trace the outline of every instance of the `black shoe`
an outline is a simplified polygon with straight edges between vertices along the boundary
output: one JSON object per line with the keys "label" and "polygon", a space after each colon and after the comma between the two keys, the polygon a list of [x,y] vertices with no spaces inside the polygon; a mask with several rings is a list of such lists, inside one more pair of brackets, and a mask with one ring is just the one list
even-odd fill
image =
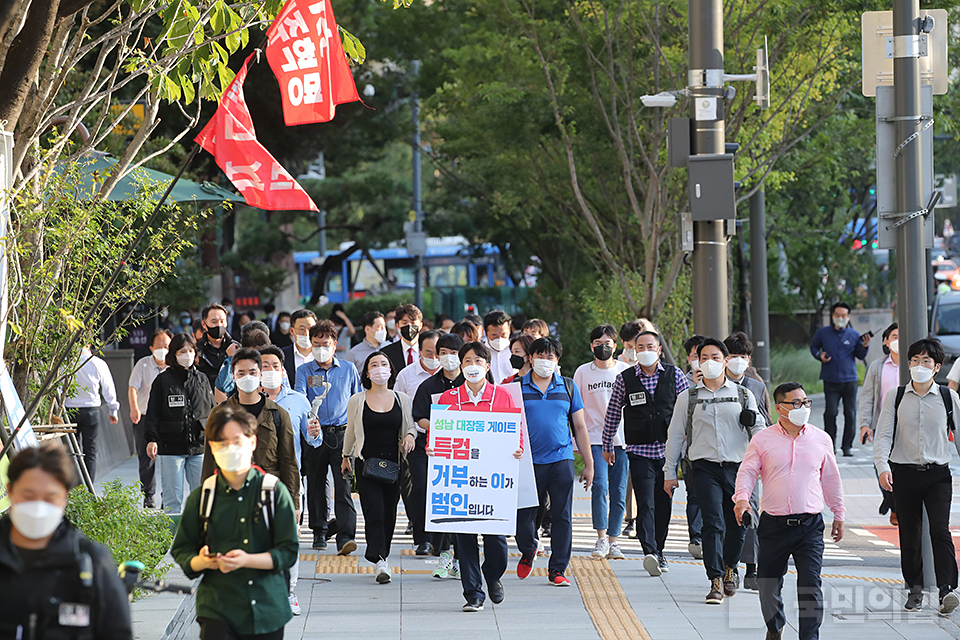
{"label": "black shoe", "polygon": [[325,533],[314,533],[314,537],[312,547],[314,549],[321,550],[325,550],[327,547],[327,538]]}
{"label": "black shoe", "polygon": [[488,584],[488,590],[491,601],[495,604],[500,604],[504,599],[504,589],[501,581],[497,579],[496,583]]}
{"label": "black shoe", "polygon": [[853,455],[852,451],[848,448],[847,449],[843,449],[843,457],[853,457]]}
{"label": "black shoe", "polygon": [[[339,530],[338,523],[335,517],[328,521],[326,529],[326,534],[328,538],[332,538],[336,536]],[[352,538],[354,536],[347,536]]]}
{"label": "black shoe", "polygon": [[415,552],[417,556],[426,556],[432,554],[432,546],[430,542],[425,541],[418,545]]}
{"label": "black shoe", "polygon": [[918,612],[922,610],[923,594],[922,592],[920,593],[909,593],[904,607],[905,611],[912,612]]}
{"label": "black shoe", "polygon": [[666,559],[662,552],[658,554],[658,565],[662,574],[669,571],[669,567]]}
{"label": "black shoe", "polygon": [[758,580],[756,574],[749,574],[744,577],[742,585],[744,589],[755,591],[759,591],[759,587]]}
{"label": "black shoe", "polygon": [[625,526],[622,531],[622,536],[629,538],[634,536],[635,532],[635,519],[630,519]]}
{"label": "black shoe", "polygon": [[782,640],[782,629],[776,632],[772,632],[768,630],[765,636],[765,640]]}
{"label": "black shoe", "polygon": [[477,612],[483,610],[483,602],[480,600],[475,598],[469,600],[463,605],[462,610],[464,612]]}
{"label": "black shoe", "polygon": [[144,508],[149,509],[155,509],[155,502],[153,497],[149,497],[144,498]]}
{"label": "black shoe", "polygon": [[552,537],[551,535],[552,531],[552,527],[551,525],[547,525],[547,526],[542,527],[542,532],[540,538],[548,538]]}
{"label": "black shoe", "polygon": [[413,533],[413,526],[411,522],[408,522],[408,524],[404,532],[404,535],[412,535]]}

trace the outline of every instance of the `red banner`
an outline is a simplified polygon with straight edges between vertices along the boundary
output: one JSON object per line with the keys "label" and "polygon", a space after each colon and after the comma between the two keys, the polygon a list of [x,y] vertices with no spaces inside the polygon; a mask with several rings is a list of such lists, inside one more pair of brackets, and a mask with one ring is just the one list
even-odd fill
{"label": "red banner", "polygon": [[229,179],[242,194],[247,204],[257,208],[269,210],[319,210],[311,198],[270,153],[257,141],[252,119],[244,99],[243,85],[247,75],[247,67],[254,54],[250,55],[225,92],[215,115],[195,139],[200,146],[212,154]]}
{"label": "red banner", "polygon": [[267,32],[266,54],[268,61],[280,84],[285,124],[289,126],[330,121],[335,116],[336,105],[360,100],[345,56],[330,0],[288,0]]}

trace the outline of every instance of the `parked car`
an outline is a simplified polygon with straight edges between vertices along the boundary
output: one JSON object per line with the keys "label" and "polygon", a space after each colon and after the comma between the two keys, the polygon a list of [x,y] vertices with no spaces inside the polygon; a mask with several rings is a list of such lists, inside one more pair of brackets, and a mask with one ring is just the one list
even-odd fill
{"label": "parked car", "polygon": [[937,296],[934,302],[931,326],[932,332],[943,344],[946,356],[945,360],[936,378],[938,383],[946,384],[946,376],[955,361],[960,355],[960,294],[953,293]]}
{"label": "parked car", "polygon": [[960,274],[957,273],[957,265],[953,260],[940,259],[932,261],[933,274],[934,280],[941,281],[953,282],[956,276]]}

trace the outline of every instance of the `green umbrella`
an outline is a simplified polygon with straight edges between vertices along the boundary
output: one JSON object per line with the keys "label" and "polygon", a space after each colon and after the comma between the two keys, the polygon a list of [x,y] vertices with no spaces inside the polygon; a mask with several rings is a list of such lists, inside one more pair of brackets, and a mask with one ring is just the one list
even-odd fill
{"label": "green umbrella", "polygon": [[[181,177],[170,193],[169,200],[176,202],[221,202],[225,201],[244,202],[243,197],[226,190],[208,181],[198,183]],[[109,201],[123,201],[131,198],[141,191],[143,182],[158,183],[163,190],[174,177],[161,171],[141,167],[121,178],[114,187],[108,197]],[[88,156],[77,161],[80,173],[84,177],[85,185],[91,190],[113,171],[118,162],[117,158],[95,151],[96,156]]]}

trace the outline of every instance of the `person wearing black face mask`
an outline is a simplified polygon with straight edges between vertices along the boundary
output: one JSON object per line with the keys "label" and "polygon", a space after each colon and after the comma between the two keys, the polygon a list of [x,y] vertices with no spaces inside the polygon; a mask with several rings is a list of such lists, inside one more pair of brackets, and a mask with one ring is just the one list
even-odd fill
{"label": "person wearing black face mask", "polygon": [[419,350],[418,338],[423,322],[423,316],[421,310],[413,304],[400,306],[396,310],[396,326],[399,332],[401,339],[382,347],[382,351],[390,361],[394,372],[398,373],[407,366],[418,362],[420,357]]}
{"label": "person wearing black face mask", "polygon": [[201,318],[203,323],[204,337],[197,343],[198,358],[197,369],[208,377],[211,389],[215,387],[215,382],[225,359],[229,354],[228,349],[234,343],[227,331],[227,311],[223,306],[213,303],[201,309]]}
{"label": "person wearing black face mask", "polygon": [[500,384],[507,384],[518,380],[522,377],[529,373],[532,367],[529,356],[529,350],[535,339],[533,336],[526,334],[520,334],[513,337],[510,341],[510,353],[511,351],[510,363],[513,368],[517,370],[515,374],[503,380]]}

